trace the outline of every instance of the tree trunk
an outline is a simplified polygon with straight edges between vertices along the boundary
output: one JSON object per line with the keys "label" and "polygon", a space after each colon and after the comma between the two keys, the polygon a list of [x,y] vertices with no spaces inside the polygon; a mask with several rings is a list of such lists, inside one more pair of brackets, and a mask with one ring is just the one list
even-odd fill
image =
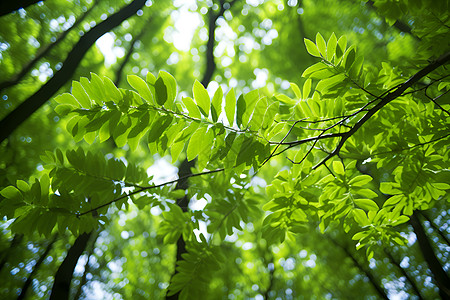
{"label": "tree trunk", "polygon": [[146,0],[135,0],[122,9],[94,27],[84,35],[80,39],[70,52],[65,60],[61,69],[45,84],[35,93],[17,107],[3,119],[0,122],[0,143],[5,139],[21,124],[46,102],[67,82],[71,79],[77,67],[87,52],[97,39],[120,24],[125,20],[133,15],[145,4]]}
{"label": "tree trunk", "polygon": [[66,257],[58,269],[55,275],[55,279],[53,285],[50,297],[50,300],[64,300],[69,299],[70,291],[70,286],[72,279],[74,270],[77,263],[80,257],[84,251],[91,235],[91,233],[84,233],[78,237],[74,243],[67,253]]}
{"label": "tree trunk", "polygon": [[419,247],[426,262],[432,274],[434,280],[439,289],[440,296],[444,299],[450,299],[450,280],[448,276],[435,254],[432,246],[427,236],[418,216],[419,212],[415,211],[411,217],[410,222],[412,226],[416,235]]}
{"label": "tree trunk", "polygon": [[9,248],[5,250],[4,254],[2,255],[2,259],[0,263],[0,273],[3,268],[8,260],[9,255],[10,255],[21,242],[23,238],[23,234],[15,234],[12,240]]}
{"label": "tree trunk", "polygon": [[47,246],[45,250],[36,263],[34,267],[32,272],[30,273],[21,290],[21,292],[16,300],[20,300],[25,299],[26,294],[28,290],[31,285],[32,281],[33,278],[48,255],[57,239],[57,235],[54,235],[54,236]]}

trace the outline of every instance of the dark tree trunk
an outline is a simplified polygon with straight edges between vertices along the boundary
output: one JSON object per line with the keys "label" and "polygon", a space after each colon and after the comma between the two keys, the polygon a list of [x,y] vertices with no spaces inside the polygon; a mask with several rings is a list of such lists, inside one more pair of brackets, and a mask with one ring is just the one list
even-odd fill
{"label": "dark tree trunk", "polygon": [[80,257],[86,248],[88,242],[91,235],[91,233],[84,233],[77,238],[72,246],[69,250],[64,260],[58,269],[55,275],[55,279],[53,285],[50,297],[50,300],[64,300],[69,299],[70,291],[70,287],[75,267]]}
{"label": "dark tree trunk", "polygon": [[34,267],[32,272],[30,273],[21,290],[21,292],[16,300],[20,300],[25,299],[26,294],[30,286],[31,286],[32,280],[47,256],[53,247],[54,243],[56,242],[57,236],[56,234],[49,243],[46,248],[42,255],[39,258]]}
{"label": "dark tree trunk", "polygon": [[9,248],[5,250],[5,251],[2,255],[2,259],[0,262],[0,273],[3,268],[8,260],[9,255],[10,255],[21,242],[23,238],[23,235],[21,234],[15,234],[12,240]]}
{"label": "dark tree trunk", "polygon": [[77,67],[87,52],[97,39],[120,24],[125,20],[133,15],[145,4],[146,0],[135,0],[122,9],[94,27],[84,35],[80,39],[68,55],[61,69],[45,84],[41,88],[22,103],[4,118],[0,122],[0,143],[5,139],[23,122],[28,118],[47,101],[67,82],[71,79]]}
{"label": "dark tree trunk", "polygon": [[45,0],[2,0],[0,3],[0,17],[8,14],[21,8],[25,8],[36,3]]}
{"label": "dark tree trunk", "polygon": [[[206,53],[206,63],[205,72],[201,82],[204,87],[206,88],[210,81],[216,68],[216,66],[213,53],[215,45],[215,31],[217,19],[228,9],[234,4],[235,0],[234,0],[226,4],[224,0],[220,0],[221,6],[220,10],[216,15],[211,9],[209,13],[209,34]],[[176,189],[182,189],[187,190],[189,185],[188,180],[189,175],[192,175],[191,168],[195,166],[196,159],[189,162],[185,159],[180,165],[178,174],[179,178],[186,177],[186,179],[178,181]],[[183,253],[186,253],[186,245],[182,235],[177,241],[177,245],[176,262],[181,261]],[[188,196],[187,195],[182,198],[178,199],[177,203],[183,211],[187,211],[189,202]],[[166,299],[171,300],[179,299],[179,292],[171,296],[166,295]],[[176,269],[172,277],[177,273]]]}
{"label": "dark tree trunk", "polygon": [[419,213],[416,210],[411,217],[410,222],[413,228],[416,235],[418,244],[424,258],[431,272],[435,282],[439,289],[439,293],[442,299],[450,299],[450,280],[448,276],[435,254],[432,246],[427,236],[418,216]]}

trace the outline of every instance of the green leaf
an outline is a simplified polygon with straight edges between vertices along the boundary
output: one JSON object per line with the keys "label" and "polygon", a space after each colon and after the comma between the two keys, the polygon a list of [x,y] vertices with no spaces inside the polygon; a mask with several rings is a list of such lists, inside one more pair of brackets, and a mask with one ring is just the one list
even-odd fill
{"label": "green leaf", "polygon": [[357,209],[353,209],[352,211],[355,221],[362,226],[366,226],[370,224],[370,223],[365,212],[361,209],[355,208]]}
{"label": "green leaf", "polygon": [[[306,78],[311,76],[313,74],[320,71],[327,70],[328,68],[329,67],[322,62],[319,62],[309,67],[303,72],[301,76]],[[306,97],[303,93],[303,99],[307,98]]]}
{"label": "green leaf", "polygon": [[74,96],[68,93],[64,93],[60,95],[59,94],[56,98],[55,96],[55,101],[61,104],[67,104],[76,107],[80,107],[80,103],[76,100]]}
{"label": "green leaf", "polygon": [[354,62],[355,61],[356,51],[354,46],[351,46],[346,52],[344,55],[343,62],[343,66],[348,72],[350,69],[350,68]]}
{"label": "green leaf", "polygon": [[226,115],[230,126],[233,126],[234,122],[235,113],[236,107],[236,98],[234,88],[231,88],[229,92],[228,92],[226,96],[225,109]]}
{"label": "green leaf", "polygon": [[159,71],[159,78],[162,78],[166,87],[167,97],[166,107],[171,108],[173,104],[177,94],[177,84],[175,79],[172,75],[167,72],[163,71]]}
{"label": "green leaf", "polygon": [[26,182],[22,180],[18,180],[17,179],[16,184],[19,190],[20,190],[25,193],[30,191],[30,187],[27,182]]}
{"label": "green leaf", "polygon": [[171,115],[166,115],[159,117],[156,121],[151,124],[151,128],[148,134],[148,142],[150,143],[154,142],[159,138],[161,137],[163,132],[167,129],[172,122],[173,118]]}
{"label": "green leaf", "polygon": [[379,209],[378,205],[372,200],[368,199],[355,199],[354,201],[357,206],[363,209],[371,211],[378,211]]}
{"label": "green leaf", "polygon": [[139,77],[135,75],[128,75],[127,78],[128,83],[140,94],[140,96],[146,100],[151,103],[153,102],[153,96],[151,92],[149,87],[145,81]]}
{"label": "green leaf", "polygon": [[360,175],[353,178],[349,181],[349,185],[352,186],[357,186],[359,187],[364,185],[371,181],[372,181],[372,177],[368,175]]}
{"label": "green leaf", "polygon": [[342,165],[341,161],[333,161],[333,169],[337,174],[341,175],[345,175],[345,172],[343,164]]}
{"label": "green leaf", "polygon": [[203,86],[198,80],[195,80],[193,87],[193,91],[194,99],[197,104],[199,107],[201,113],[206,117],[208,117],[210,109],[210,99],[207,91]]}
{"label": "green leaf", "polygon": [[221,87],[219,86],[214,95],[211,104],[211,115],[213,122],[217,122],[221,112],[222,112],[222,104],[223,92]]}
{"label": "green leaf", "polygon": [[324,39],[320,33],[317,33],[316,36],[316,41],[317,49],[319,50],[321,57],[326,58],[326,44]]}
{"label": "green leaf", "polygon": [[88,95],[84,89],[80,82],[74,81],[72,83],[72,92],[71,90],[72,95],[76,98],[79,103],[80,103],[81,107],[89,109],[89,107],[90,109],[92,104],[90,99]]}
{"label": "green leaf", "polygon": [[300,90],[297,84],[294,83],[290,83],[290,86],[297,98],[298,99],[302,99],[302,95]]}
{"label": "green leaf", "polygon": [[337,39],[334,33],[335,32],[333,32],[328,41],[327,46],[327,60],[331,62],[332,59],[335,54],[337,45]]}
{"label": "green leaf", "polygon": [[156,99],[157,104],[161,106],[165,104],[168,98],[167,92],[167,88],[162,77],[158,77],[158,78],[155,83],[155,87]]}
{"label": "green leaf", "polygon": [[15,200],[22,200],[22,195],[21,193],[16,187],[12,186],[8,186],[0,191],[0,194],[4,197],[8,199]]}
{"label": "green leaf", "polygon": [[303,87],[303,96],[304,98],[302,99],[306,99],[308,98],[311,91],[311,81],[312,83],[311,79],[307,79],[304,84]]}
{"label": "green leaf", "polygon": [[182,101],[186,107],[189,113],[189,116],[194,118],[201,119],[201,115],[200,111],[198,107],[190,97],[184,97],[182,100]]}
{"label": "green leaf", "polygon": [[324,94],[329,90],[336,86],[337,85],[343,82],[346,78],[345,74],[341,73],[329,78],[323,79],[317,84],[316,89],[318,91]]}
{"label": "green leaf", "polygon": [[204,137],[206,133],[207,128],[205,127],[199,127],[193,134],[190,139],[187,149],[187,158],[189,162],[193,159],[200,153]]}
{"label": "green leaf", "polygon": [[307,52],[313,56],[320,57],[320,54],[318,49],[315,43],[310,40],[306,38],[304,38],[304,42],[306,47]]}
{"label": "green leaf", "polygon": [[146,80],[147,84],[154,86],[156,82],[157,79],[156,78],[151,72],[148,72],[146,75]]}

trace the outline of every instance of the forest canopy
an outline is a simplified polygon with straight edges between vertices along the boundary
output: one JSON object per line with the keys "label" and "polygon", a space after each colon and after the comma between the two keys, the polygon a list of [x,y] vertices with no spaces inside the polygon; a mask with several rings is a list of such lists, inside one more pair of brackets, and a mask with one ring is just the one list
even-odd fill
{"label": "forest canopy", "polygon": [[0,4],[0,240],[0,296],[11,299],[450,299],[449,263],[450,117],[450,21],[448,0],[299,1],[219,0],[152,1],[148,0],[22,0]]}

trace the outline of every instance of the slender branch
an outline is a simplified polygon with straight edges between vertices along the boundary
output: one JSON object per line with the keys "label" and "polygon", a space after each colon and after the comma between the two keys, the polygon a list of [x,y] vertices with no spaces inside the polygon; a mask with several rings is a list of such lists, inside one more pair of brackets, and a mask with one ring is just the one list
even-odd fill
{"label": "slender branch", "polygon": [[82,16],[80,16],[70,28],[60,34],[56,41],[47,45],[46,47],[42,47],[34,58],[23,67],[20,72],[12,76],[12,78],[0,83],[0,93],[4,89],[14,85],[20,82],[28,73],[32,69],[36,63],[49,54],[49,52],[57,46],[73,29],[77,28],[80,23],[84,21],[84,20],[97,4],[99,2],[95,2]]}
{"label": "slender branch", "polygon": [[419,143],[409,147],[402,148],[389,151],[374,153],[370,155],[371,157],[381,155],[393,153],[398,152],[406,151],[414,149],[414,148],[423,146],[429,144],[437,142],[450,136],[450,133],[449,133],[445,135],[429,141],[427,142]]}
{"label": "slender branch", "polygon": [[115,86],[119,86],[120,83],[122,78],[123,69],[130,59],[134,51],[134,49],[137,43],[142,37],[147,30],[149,24],[152,23],[148,20],[144,22],[144,25],[141,30],[133,39],[130,43],[128,50],[127,48],[127,53],[116,72],[116,78],[114,82]]}
{"label": "slender branch", "polygon": [[163,183],[156,185],[149,186],[137,188],[137,189],[127,194],[125,194],[115,199],[84,212],[78,213],[76,213],[77,218],[78,217],[91,213],[109,205],[116,202],[135,194],[157,188],[167,185],[175,183],[178,183],[179,181],[183,181],[189,178],[199,176],[215,173],[219,172],[224,171],[223,167],[222,169],[218,169],[210,171],[199,173],[187,175],[174,180]]}
{"label": "slender branch", "polygon": [[0,143],[5,139],[21,124],[53,96],[73,75],[76,69],[86,53],[95,42],[99,38],[104,34],[114,28],[133,15],[144,6],[146,0],[135,0],[122,9],[94,27],[81,37],[77,43],[69,53],[60,70],[45,84],[36,92],[23,102],[5,117],[0,122]]}
{"label": "slender branch", "polygon": [[398,88],[387,94],[372,108],[348,131],[343,134],[342,138],[336,147],[334,151],[327,156],[312,169],[314,170],[322,165],[331,158],[339,153],[339,152],[347,140],[357,131],[377,112],[389,103],[398,97],[402,96],[403,92],[412,86],[416,83],[422,78],[439,67],[447,63],[450,59],[450,52],[447,52],[436,60],[415,74],[402,84]]}

